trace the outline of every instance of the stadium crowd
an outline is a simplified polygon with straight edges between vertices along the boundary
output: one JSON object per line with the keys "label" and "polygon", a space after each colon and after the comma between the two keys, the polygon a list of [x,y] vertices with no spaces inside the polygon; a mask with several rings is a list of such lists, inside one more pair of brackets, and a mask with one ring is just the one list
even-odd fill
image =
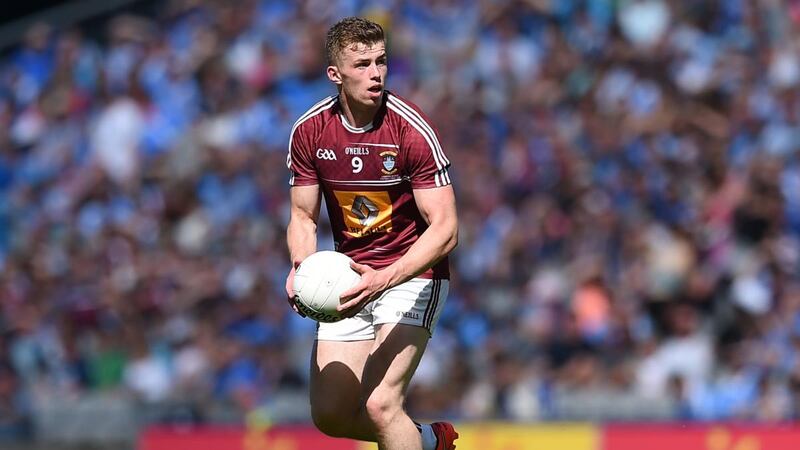
{"label": "stadium crowd", "polygon": [[[288,269],[284,232],[288,213],[286,147],[292,123],[312,104],[335,91],[324,75],[323,30],[342,16],[362,15],[384,24],[389,39],[389,88],[417,102],[439,128],[459,201],[460,243],[452,257],[453,280],[447,306],[411,388],[409,407],[415,415],[469,419],[563,420],[563,398],[639,398],[644,405],[668,402],[667,419],[777,421],[800,418],[800,158],[800,2],[789,0],[413,0],[257,1],[173,0],[151,15],[122,14],[105,21],[103,30],[35,25],[0,64],[0,434],[23,434],[42,400],[101,392],[132,396],[145,406],[184,401],[191,413],[180,420],[207,421],[215,405],[228,405],[240,412],[272,411],[284,392],[303,392],[315,323],[294,314],[286,305],[283,285]],[[322,224],[320,247],[332,248],[329,230]],[[614,419],[614,402],[597,414]]]}

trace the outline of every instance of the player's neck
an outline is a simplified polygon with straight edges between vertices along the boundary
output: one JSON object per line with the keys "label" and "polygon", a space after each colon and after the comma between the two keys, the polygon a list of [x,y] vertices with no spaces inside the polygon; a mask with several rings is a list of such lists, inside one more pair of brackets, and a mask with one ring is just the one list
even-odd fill
{"label": "player's neck", "polygon": [[342,94],[340,97],[340,103],[343,117],[345,118],[350,125],[356,128],[362,128],[370,124],[373,120],[380,106],[381,105],[370,106],[359,104],[352,100],[347,98],[347,96]]}

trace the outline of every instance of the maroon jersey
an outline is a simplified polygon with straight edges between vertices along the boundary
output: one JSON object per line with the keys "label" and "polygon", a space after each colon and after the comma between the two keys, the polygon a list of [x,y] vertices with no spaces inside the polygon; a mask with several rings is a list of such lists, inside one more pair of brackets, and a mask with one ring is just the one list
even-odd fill
{"label": "maroon jersey", "polygon": [[[412,103],[387,91],[382,104],[372,123],[362,128],[353,127],[344,119],[337,97],[329,97],[315,105],[297,120],[291,132],[287,165],[291,172],[290,186],[319,185],[324,196],[334,235],[336,249],[360,263],[380,270],[398,260],[428,227],[414,201],[412,189],[433,188],[450,184],[448,169],[450,163],[443,152],[435,129],[424,114]],[[445,257],[420,277],[449,279],[448,261]]]}

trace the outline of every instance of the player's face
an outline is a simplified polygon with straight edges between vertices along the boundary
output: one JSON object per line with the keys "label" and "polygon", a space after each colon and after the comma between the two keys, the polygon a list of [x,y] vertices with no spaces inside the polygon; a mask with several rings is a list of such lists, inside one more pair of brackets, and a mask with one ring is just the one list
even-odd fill
{"label": "player's face", "polygon": [[331,80],[342,87],[343,92],[348,98],[364,105],[371,106],[380,104],[382,98],[387,71],[387,59],[384,42],[379,42],[369,45],[359,43],[351,45],[342,50],[335,65],[328,67],[328,75]]}

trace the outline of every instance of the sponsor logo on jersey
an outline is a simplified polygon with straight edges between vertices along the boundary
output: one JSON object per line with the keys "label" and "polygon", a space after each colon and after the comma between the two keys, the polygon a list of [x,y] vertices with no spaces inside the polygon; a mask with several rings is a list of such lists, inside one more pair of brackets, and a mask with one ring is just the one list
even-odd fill
{"label": "sponsor logo on jersey", "polygon": [[316,152],[316,156],[318,159],[327,160],[337,160],[336,154],[333,150],[329,149],[322,148],[318,148]]}
{"label": "sponsor logo on jersey", "polygon": [[382,191],[359,192],[345,191],[333,191],[337,201],[343,213],[345,232],[352,237],[363,237],[378,233],[385,233],[392,230],[392,202],[388,192]]}
{"label": "sponsor logo on jersey", "polygon": [[386,175],[391,175],[395,173],[397,169],[396,166],[396,159],[397,153],[393,151],[385,151],[379,154],[382,158],[382,162],[383,166],[382,172]]}
{"label": "sponsor logo on jersey", "polygon": [[354,201],[351,211],[362,226],[367,227],[371,226],[377,218],[379,211],[378,206],[373,202],[364,196],[357,196]]}

